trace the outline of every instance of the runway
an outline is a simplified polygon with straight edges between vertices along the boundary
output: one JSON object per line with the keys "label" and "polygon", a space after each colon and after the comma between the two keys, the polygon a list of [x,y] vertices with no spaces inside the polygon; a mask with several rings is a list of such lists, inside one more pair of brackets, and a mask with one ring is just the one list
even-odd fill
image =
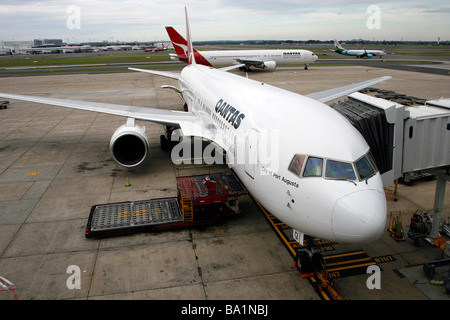
{"label": "runway", "polygon": [[[322,299],[307,280],[301,279],[290,255],[255,202],[248,195],[241,200],[242,215],[214,226],[100,239],[85,239],[84,231],[91,206],[95,204],[176,196],[176,176],[229,171],[225,165],[203,166],[177,166],[170,161],[170,153],[160,150],[159,135],[165,131],[162,125],[145,123],[150,144],[150,155],[142,165],[131,169],[124,168],[114,162],[109,151],[109,143],[112,133],[127,120],[119,117],[12,100],[9,108],[0,111],[0,275],[14,283],[19,300],[86,300],[245,300],[318,300]],[[134,72],[123,73],[54,75],[0,78],[0,92],[34,95],[168,109],[182,110],[181,102],[173,91],[162,89],[162,85],[177,85],[175,80]],[[441,288],[429,285],[421,269],[423,263],[440,257],[440,249],[424,245],[416,247],[412,241],[396,242],[386,232],[378,241],[365,245],[335,244],[334,254],[364,249],[371,258],[390,255],[395,259],[381,265],[381,289],[369,289],[366,284],[368,274],[338,278],[336,282],[342,295],[351,300],[430,300],[450,299],[450,296],[438,292]],[[360,66],[311,66],[309,70],[298,68],[281,68],[274,72],[251,72],[248,77],[294,92],[306,94],[387,75],[394,78],[376,87],[428,99],[450,97],[450,78],[445,75]],[[410,218],[417,209],[428,210],[433,208],[435,181],[419,181],[411,186],[400,185],[398,201],[387,200],[388,212],[401,209],[405,225],[409,225]],[[72,273],[67,271],[70,266],[77,266],[81,269],[80,289],[71,289],[67,282]],[[447,188],[442,219],[450,217],[450,192]],[[11,292],[0,292],[0,300],[12,300]],[[131,187],[124,186],[128,176]]]}

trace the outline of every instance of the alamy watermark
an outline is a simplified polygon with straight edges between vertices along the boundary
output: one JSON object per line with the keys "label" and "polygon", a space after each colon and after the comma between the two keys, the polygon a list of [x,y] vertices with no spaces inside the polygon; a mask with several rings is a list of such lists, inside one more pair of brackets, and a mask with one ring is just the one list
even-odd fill
{"label": "alamy watermark", "polygon": [[381,29],[381,11],[379,6],[377,5],[370,5],[369,7],[368,5],[366,12],[369,16],[366,21],[366,25],[368,29],[372,30],[377,29]]}
{"label": "alamy watermark", "polygon": [[75,265],[71,265],[67,267],[66,273],[72,274],[67,278],[66,282],[66,285],[69,290],[77,289],[81,289],[81,270],[79,266]]}
{"label": "alamy watermark", "polygon": [[379,266],[375,265],[370,265],[367,269],[366,273],[371,274],[368,278],[366,282],[366,284],[367,288],[371,290],[376,289],[381,289],[381,270]]}
{"label": "alamy watermark", "polygon": [[[224,134],[218,139],[223,141],[224,148],[212,142],[205,146],[202,139],[188,136],[182,137],[178,128],[171,134],[171,142],[176,143],[173,147],[171,153],[171,159],[174,164],[227,164],[231,166],[238,165],[244,165],[248,168],[252,167],[265,168],[269,171],[277,172],[279,168],[280,135],[278,130],[246,130],[238,129],[231,135]],[[263,170],[260,174],[266,174]]]}
{"label": "alamy watermark", "polygon": [[[81,268],[77,265],[71,265],[67,267],[66,273],[70,274],[66,281],[66,287],[70,290],[81,289]],[[370,275],[366,281],[366,285],[369,290],[377,289],[381,289],[381,270],[379,266],[375,265],[372,265],[367,268],[366,273]]]}
{"label": "alamy watermark", "polygon": [[69,15],[66,20],[66,25],[69,30],[81,29],[81,9],[79,6],[75,5],[69,5],[66,10],[66,13]]}

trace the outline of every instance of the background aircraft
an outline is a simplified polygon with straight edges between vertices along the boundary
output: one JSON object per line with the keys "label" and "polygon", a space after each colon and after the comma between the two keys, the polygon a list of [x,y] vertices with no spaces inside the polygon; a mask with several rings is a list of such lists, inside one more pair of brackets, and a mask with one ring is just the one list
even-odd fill
{"label": "background aircraft", "polygon": [[179,111],[102,103],[0,93],[2,97],[117,115],[127,118],[126,123],[118,128],[111,138],[110,149],[114,158],[119,164],[128,167],[139,165],[148,154],[149,144],[144,127],[137,125],[135,120],[146,120],[181,129],[183,136],[196,136],[213,142],[225,151],[229,165],[255,199],[278,219],[301,233],[332,241],[358,243],[370,242],[378,239],[385,230],[386,218],[386,200],[380,175],[369,153],[369,146],[360,133],[351,125],[349,121],[324,103],[391,78],[383,77],[303,96],[231,73],[224,72],[242,65],[219,69],[197,64],[192,46],[186,9],[188,64],[180,73],[129,68],[135,70],[178,80],[178,88],[167,85],[181,95],[188,111]]}
{"label": "background aircraft", "polygon": [[[244,64],[241,69],[249,71],[251,67],[269,70],[275,70],[277,65],[282,64],[304,64],[306,69],[308,69],[309,64],[314,62],[319,58],[312,51],[298,49],[286,50],[226,50],[204,51],[199,52],[194,48],[195,60],[200,64],[215,67],[227,66],[239,64]],[[179,60],[187,63],[187,41],[172,27],[168,26],[166,28],[175,50],[177,54],[170,54],[172,60]]]}
{"label": "background aircraft", "polygon": [[7,55],[13,55],[14,53],[14,49],[9,47],[6,47],[2,45],[2,47],[0,49],[0,56]]}
{"label": "background aircraft", "polygon": [[146,52],[156,52],[165,51],[169,49],[170,48],[166,47],[163,43],[161,47],[151,48],[147,48],[143,51]]}
{"label": "background aircraft", "polygon": [[334,40],[335,46],[335,52],[340,54],[352,56],[356,56],[358,58],[370,58],[375,56],[379,56],[380,58],[386,54],[384,51],[380,50],[372,50],[360,49],[352,50],[344,49],[336,39]]}

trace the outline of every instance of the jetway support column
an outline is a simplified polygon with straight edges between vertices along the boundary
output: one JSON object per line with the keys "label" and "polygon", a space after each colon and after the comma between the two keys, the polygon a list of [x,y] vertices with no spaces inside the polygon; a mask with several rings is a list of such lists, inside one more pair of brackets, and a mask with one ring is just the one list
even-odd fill
{"label": "jetway support column", "polygon": [[444,206],[444,203],[446,184],[450,177],[447,169],[447,172],[441,172],[437,173],[437,179],[435,195],[434,208],[432,228],[430,233],[430,237],[434,239],[439,237],[439,230],[441,218],[441,214]]}

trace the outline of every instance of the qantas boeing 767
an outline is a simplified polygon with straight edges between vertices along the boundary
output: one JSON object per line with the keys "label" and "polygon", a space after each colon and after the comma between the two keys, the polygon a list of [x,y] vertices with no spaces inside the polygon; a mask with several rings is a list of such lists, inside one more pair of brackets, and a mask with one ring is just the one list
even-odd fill
{"label": "qantas boeing 767", "polygon": [[[277,65],[284,64],[288,65],[299,64],[304,64],[307,70],[310,63],[314,63],[318,58],[314,53],[308,50],[297,49],[283,50],[274,49],[268,50],[230,50],[198,51],[194,48],[194,52],[196,63],[214,67],[220,67],[240,64],[244,65],[240,68],[249,72],[250,67],[262,69],[271,71],[276,69]],[[171,60],[179,60],[184,62],[188,62],[187,41],[172,27],[165,27],[174,47],[176,54],[170,54]]]}
{"label": "qantas boeing 767", "polygon": [[225,150],[231,168],[254,197],[277,218],[301,233],[332,241],[357,243],[370,242],[379,238],[385,229],[386,217],[386,204],[384,191],[380,175],[370,154],[369,146],[360,133],[342,116],[323,103],[386,80],[391,77],[383,77],[305,96],[287,91],[228,72],[229,68],[217,69],[197,64],[192,46],[186,9],[188,64],[178,73],[137,69],[132,69],[178,80],[178,88],[173,87],[183,98],[187,106],[187,112],[82,101],[77,101],[1,93],[2,97],[118,115],[128,118],[126,123],[117,129],[111,140],[110,148],[115,160],[122,165],[130,167],[140,164],[148,152],[148,142],[144,128],[136,124],[135,119],[150,121],[181,129],[183,136],[196,136],[213,142]]}

